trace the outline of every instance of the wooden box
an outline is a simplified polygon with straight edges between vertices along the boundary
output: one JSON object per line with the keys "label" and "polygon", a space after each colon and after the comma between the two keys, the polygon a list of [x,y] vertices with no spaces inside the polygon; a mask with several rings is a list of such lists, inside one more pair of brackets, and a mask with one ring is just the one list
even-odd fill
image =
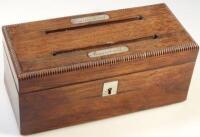
{"label": "wooden box", "polygon": [[110,117],[169,104],[183,101],[186,99],[189,86],[198,51],[198,47],[190,36],[173,15],[165,4],[159,4],[148,6],[111,11],[84,15],[67,17],[34,22],[3,26],[5,57],[5,83],[21,133],[24,134],[29,134],[57,128]]}

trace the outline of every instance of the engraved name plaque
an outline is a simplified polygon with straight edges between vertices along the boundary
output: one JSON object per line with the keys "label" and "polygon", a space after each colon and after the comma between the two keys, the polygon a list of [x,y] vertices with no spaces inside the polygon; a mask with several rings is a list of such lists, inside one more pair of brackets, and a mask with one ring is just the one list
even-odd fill
{"label": "engraved name plaque", "polygon": [[121,46],[119,47],[109,48],[95,51],[89,52],[88,55],[90,58],[99,57],[109,55],[115,54],[119,53],[126,52],[130,49],[129,48],[125,46]]}
{"label": "engraved name plaque", "polygon": [[79,24],[93,22],[105,20],[109,19],[109,15],[103,14],[99,14],[101,15],[88,16],[84,17],[76,18],[71,19],[71,23],[74,24]]}

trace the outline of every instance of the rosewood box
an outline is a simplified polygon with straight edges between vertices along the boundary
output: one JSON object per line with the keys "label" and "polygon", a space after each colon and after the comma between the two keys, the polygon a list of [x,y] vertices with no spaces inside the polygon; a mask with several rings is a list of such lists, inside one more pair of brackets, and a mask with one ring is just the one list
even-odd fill
{"label": "rosewood box", "polygon": [[198,52],[198,47],[190,36],[177,20],[165,4],[158,4],[149,6],[82,15],[18,24],[5,26],[2,28],[4,36],[5,83],[21,134],[29,134],[72,125],[119,115],[169,104],[183,101],[186,99],[194,66]]}

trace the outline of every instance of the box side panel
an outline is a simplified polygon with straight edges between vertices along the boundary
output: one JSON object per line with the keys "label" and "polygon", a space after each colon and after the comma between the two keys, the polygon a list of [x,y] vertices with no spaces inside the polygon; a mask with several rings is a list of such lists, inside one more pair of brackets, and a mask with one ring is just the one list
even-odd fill
{"label": "box side panel", "polygon": [[[186,99],[189,86],[194,65],[194,62],[190,62],[179,65],[173,66],[136,73],[114,77],[106,79],[94,81],[68,86],[36,92],[21,95],[20,98],[22,113],[21,111],[22,119],[22,133],[27,134],[34,133],[51,129],[67,126],[110,117],[137,111],[169,104],[182,101]],[[104,83],[107,82],[115,81],[118,80],[118,90],[116,95],[102,97],[102,92]]]}
{"label": "box side panel", "polygon": [[19,106],[19,99],[17,87],[14,79],[13,74],[11,70],[10,65],[8,61],[8,58],[4,50],[4,71],[5,69],[4,74],[4,81],[7,92],[12,106],[18,126],[20,129],[20,121]]}
{"label": "box side panel", "polygon": [[19,90],[19,85],[18,76],[16,76],[20,73],[21,73],[20,67],[17,57],[15,53],[15,49],[14,51],[10,37],[7,32],[7,27],[3,27],[2,30],[4,36],[3,39],[3,44],[4,52],[6,56],[3,58],[6,59],[9,65],[10,69],[12,73],[12,75],[14,79],[15,84],[18,92]]}

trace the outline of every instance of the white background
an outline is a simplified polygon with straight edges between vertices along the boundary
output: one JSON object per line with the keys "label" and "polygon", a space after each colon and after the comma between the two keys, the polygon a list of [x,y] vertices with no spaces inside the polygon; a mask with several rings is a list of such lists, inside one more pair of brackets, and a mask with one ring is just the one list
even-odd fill
{"label": "white background", "polygon": [[[189,91],[188,99],[185,102],[167,106],[125,115],[112,118],[64,128],[32,135],[36,137],[42,136],[55,137],[63,136],[70,137],[142,137],[146,136],[151,137],[174,137],[200,137],[200,69],[199,56],[197,62],[195,69]],[[0,0],[0,26],[10,24],[59,17],[87,13],[104,11],[132,7],[140,6],[163,2],[167,4],[197,43],[200,44],[200,0],[81,0],[15,0]],[[0,137],[13,136],[20,136],[7,94],[5,90],[3,79],[3,52],[2,43],[0,43]],[[0,33],[0,39],[2,39],[2,33]]]}

